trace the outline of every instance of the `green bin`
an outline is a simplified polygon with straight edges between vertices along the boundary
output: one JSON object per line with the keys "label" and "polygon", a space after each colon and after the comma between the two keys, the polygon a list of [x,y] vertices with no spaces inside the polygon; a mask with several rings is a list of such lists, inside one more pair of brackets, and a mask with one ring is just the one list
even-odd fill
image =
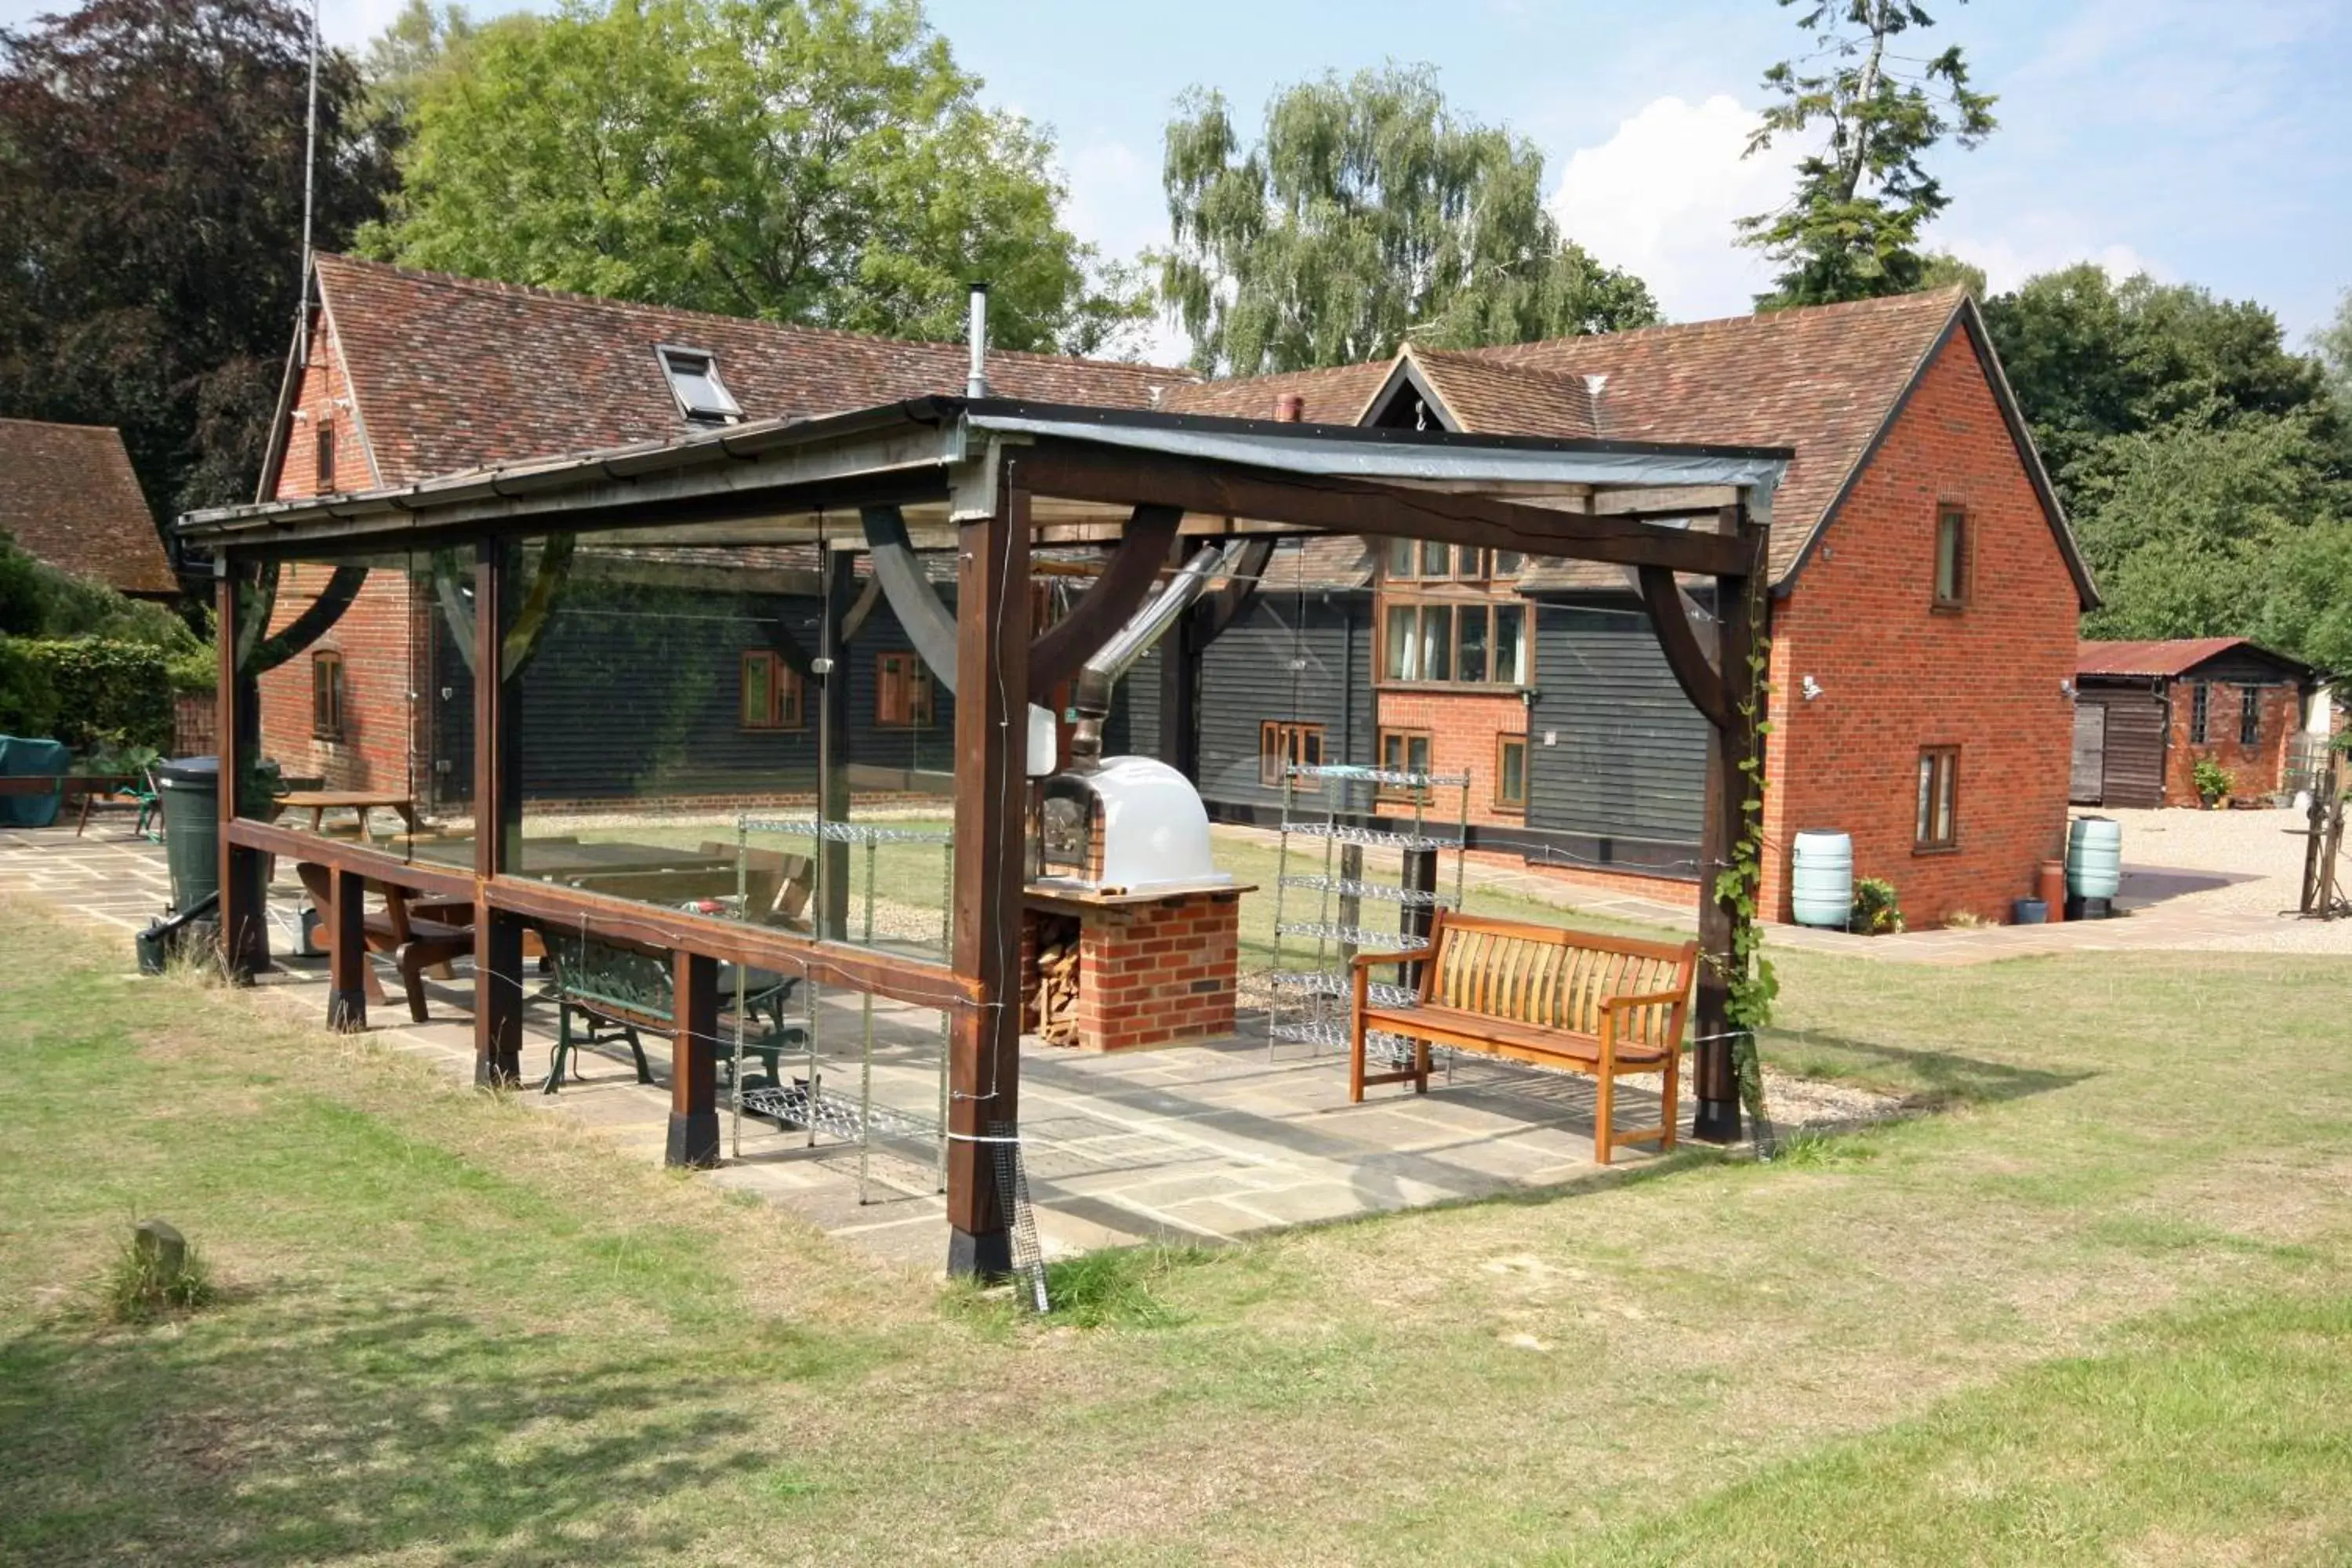
{"label": "green bin", "polygon": [[219,759],[215,755],[178,759],[157,765],[154,771],[165,830],[164,838],[174,910],[185,910],[219,890],[218,795],[220,784]]}

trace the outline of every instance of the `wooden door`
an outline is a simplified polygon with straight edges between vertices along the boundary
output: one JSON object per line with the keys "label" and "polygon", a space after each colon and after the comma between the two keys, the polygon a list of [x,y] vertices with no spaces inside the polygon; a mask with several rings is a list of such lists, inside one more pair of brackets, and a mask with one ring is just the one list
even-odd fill
{"label": "wooden door", "polygon": [[2074,711],[2070,800],[2078,805],[2103,805],[2104,788],[2106,708],[2102,704],[2078,702]]}

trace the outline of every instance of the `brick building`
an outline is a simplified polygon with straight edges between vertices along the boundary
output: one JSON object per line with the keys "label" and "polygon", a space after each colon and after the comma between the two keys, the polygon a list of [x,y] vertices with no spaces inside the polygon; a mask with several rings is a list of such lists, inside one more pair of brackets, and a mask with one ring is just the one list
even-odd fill
{"label": "brick building", "polygon": [[2313,668],[2238,637],[2148,641],[2083,641],[2078,652],[2072,792],[2075,803],[2115,807],[2194,806],[2203,803],[2196,780],[2197,763],[2210,760],[2231,775],[2231,795],[2250,800],[2291,789],[2297,740],[2306,732],[2318,684]]}
{"label": "brick building", "polygon": [[[1294,416],[1331,424],[1443,427],[1473,434],[1790,447],[1796,454],[1774,504],[1769,627],[1776,707],[1768,753],[1766,911],[1786,918],[1786,846],[1806,827],[1851,832],[1858,873],[1894,881],[1914,923],[2004,911],[2064,834],[2077,616],[2095,594],[1971,302],[1949,289],[1858,304],[1481,351],[1406,350],[1389,362],[1207,384],[1177,370],[993,353],[989,373],[1000,395],[1249,417]],[[1323,538],[1278,551],[1248,612],[1202,652],[1194,775],[1213,812],[1244,817],[1268,809],[1284,758],[1308,755],[1469,773],[1475,847],[1574,876],[1689,897],[1696,865],[1706,723],[1680,694],[1628,582],[1604,572],[1533,558]],[[674,437],[694,416],[668,355],[695,355],[750,416],[833,411],[961,388],[964,351],[623,304],[322,257],[309,362],[290,370],[263,490],[268,498],[383,486],[563,451]],[[366,612],[265,682],[266,741],[281,763],[343,783],[391,783],[404,768],[422,796],[454,747],[420,739],[435,700],[461,707],[464,684],[428,602],[426,563],[370,574]],[[1158,750],[1158,655],[1124,680],[1112,745]],[[708,745],[738,750],[740,776],[793,766],[788,735],[750,751],[722,712]],[[281,625],[310,587],[282,594]],[[525,789],[562,796],[562,780],[543,777]]]}

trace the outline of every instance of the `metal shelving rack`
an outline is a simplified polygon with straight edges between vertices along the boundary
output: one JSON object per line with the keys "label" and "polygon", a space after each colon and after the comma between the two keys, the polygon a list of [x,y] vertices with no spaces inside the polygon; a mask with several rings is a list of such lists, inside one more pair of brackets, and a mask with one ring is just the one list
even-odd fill
{"label": "metal shelving rack", "polygon": [[[1406,917],[1412,911],[1462,907],[1470,775],[1402,772],[1353,764],[1286,765],[1277,862],[1268,1046],[1285,1040],[1344,1048],[1348,1043],[1349,963],[1359,951],[1404,951],[1426,947],[1426,939],[1405,931]],[[1407,858],[1415,851],[1454,855],[1450,893],[1433,859],[1426,888],[1410,885]],[[1401,869],[1394,882],[1368,878],[1362,866],[1366,851],[1394,851]],[[1402,985],[1375,983],[1369,988],[1374,1000],[1391,1005],[1412,1001],[1414,993]],[[1411,1043],[1375,1035],[1370,1046],[1392,1059]],[[1367,923],[1367,903],[1395,910],[1393,924]],[[1316,895],[1312,920],[1292,908],[1293,893]],[[1441,790],[1453,794],[1451,822],[1432,813]],[[1397,820],[1410,814],[1409,831],[1369,826],[1375,818]],[[1312,847],[1321,845],[1318,870]],[[1293,869],[1294,856],[1308,868]]]}
{"label": "metal shelving rack", "polygon": [[[740,1157],[740,1120],[745,1110],[803,1126],[812,1147],[822,1130],[857,1146],[859,1202],[867,1203],[872,1142],[876,1135],[930,1142],[934,1145],[936,1187],[945,1191],[950,1022],[943,1011],[937,1063],[938,1100],[936,1120],[875,1103],[872,1091],[875,1043],[873,995],[861,992],[860,1090],[854,1101],[823,1089],[819,1054],[821,987],[812,979],[803,982],[807,1042],[804,1086],[783,1083],[770,1089],[742,1090],[743,1009],[738,1002],[733,1107],[734,1152]],[[743,814],[737,818],[739,904],[746,890],[751,835],[767,833],[808,837],[814,877],[810,907],[822,910],[825,899],[824,845],[828,842],[864,847],[862,933],[849,939],[864,946],[909,947],[897,939],[877,945],[875,930],[877,852],[883,844],[938,845],[942,853],[941,926],[936,957],[947,960],[952,939],[952,836],[950,832],[811,818],[768,818]]]}

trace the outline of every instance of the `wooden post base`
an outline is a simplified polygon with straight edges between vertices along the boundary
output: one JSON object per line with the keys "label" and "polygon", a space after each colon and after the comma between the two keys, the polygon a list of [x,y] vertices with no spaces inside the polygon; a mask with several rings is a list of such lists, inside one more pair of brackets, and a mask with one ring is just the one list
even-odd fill
{"label": "wooden post base", "polygon": [[669,1116],[665,1163],[670,1167],[708,1168],[719,1165],[720,1159],[720,1137],[719,1118],[715,1110],[674,1112]]}
{"label": "wooden post base", "polygon": [[988,1282],[1009,1278],[1013,1269],[1010,1231],[999,1229],[974,1234],[951,1227],[947,1270],[950,1278],[976,1278]]}
{"label": "wooden post base", "polygon": [[339,1033],[358,1033],[367,1028],[366,1000],[363,989],[331,990],[328,1000],[327,1021],[330,1030]]}
{"label": "wooden post base", "polygon": [[1742,1138],[1741,1110],[1739,1101],[1736,1098],[1728,1100],[1698,1099],[1696,1103],[1692,1137],[1699,1141],[1718,1144],[1735,1143]]}

